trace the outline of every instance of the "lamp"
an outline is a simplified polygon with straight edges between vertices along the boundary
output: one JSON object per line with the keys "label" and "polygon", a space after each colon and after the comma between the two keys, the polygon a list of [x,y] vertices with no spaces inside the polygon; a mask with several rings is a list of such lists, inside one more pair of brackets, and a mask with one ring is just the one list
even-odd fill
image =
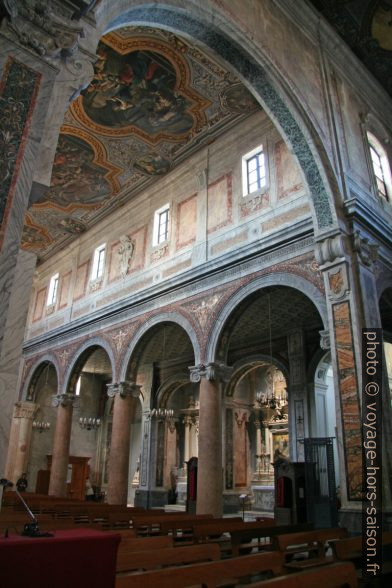
{"label": "lamp", "polygon": [[92,417],[80,417],[79,420],[79,426],[83,429],[90,430],[94,429],[98,429],[101,424],[101,420],[100,418]]}
{"label": "lamp", "polygon": [[51,428],[49,427],[51,426],[49,422],[45,421],[33,421],[32,425],[33,429],[37,429],[39,433],[43,433],[41,432],[46,431]]}

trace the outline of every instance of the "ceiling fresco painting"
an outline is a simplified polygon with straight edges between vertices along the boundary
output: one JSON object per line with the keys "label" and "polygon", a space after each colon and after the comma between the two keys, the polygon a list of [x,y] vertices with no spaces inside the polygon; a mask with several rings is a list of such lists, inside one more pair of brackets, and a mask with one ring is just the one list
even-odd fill
{"label": "ceiling fresco painting", "polygon": [[204,52],[169,32],[145,27],[124,27],[103,37],[98,45],[94,76],[90,84],[68,109],[60,135],[54,160],[50,188],[28,209],[21,247],[36,252],[40,260],[44,260],[94,225],[117,207],[122,205],[200,148],[259,108],[258,104],[237,78]]}

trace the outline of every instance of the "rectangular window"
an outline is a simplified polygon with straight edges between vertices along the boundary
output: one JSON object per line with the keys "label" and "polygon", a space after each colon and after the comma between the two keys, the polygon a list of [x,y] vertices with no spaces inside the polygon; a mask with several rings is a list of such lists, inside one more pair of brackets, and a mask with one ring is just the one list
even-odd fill
{"label": "rectangular window", "polygon": [[154,219],[153,247],[154,246],[158,245],[168,240],[169,236],[169,214],[170,210],[169,203],[155,212]]}
{"label": "rectangular window", "polygon": [[92,267],[91,280],[93,281],[98,279],[103,276],[104,268],[105,257],[106,243],[96,248],[94,252],[93,264]]}
{"label": "rectangular window", "polygon": [[58,287],[59,279],[59,273],[57,273],[51,277],[50,281],[48,294],[47,301],[47,306],[50,306],[55,304],[56,303]]}
{"label": "rectangular window", "polygon": [[372,162],[373,169],[376,181],[377,187],[378,192],[381,197],[387,199],[387,192],[382,163],[380,155],[372,145],[370,145],[370,150]]}
{"label": "rectangular window", "polygon": [[242,159],[243,196],[246,196],[260,190],[266,186],[266,176],[265,157],[263,148],[261,145],[247,154]]}

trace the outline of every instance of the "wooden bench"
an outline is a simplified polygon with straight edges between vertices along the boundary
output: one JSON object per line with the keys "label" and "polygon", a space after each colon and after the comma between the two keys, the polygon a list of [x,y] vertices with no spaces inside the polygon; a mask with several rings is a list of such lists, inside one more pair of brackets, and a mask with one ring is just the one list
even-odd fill
{"label": "wooden bench", "polygon": [[166,513],[162,514],[143,514],[141,515],[137,514],[132,517],[132,526],[136,531],[138,535],[151,535],[162,534],[161,527],[162,524],[179,522],[182,524],[187,523],[192,521],[213,519],[213,516],[208,514],[198,515],[194,515],[182,513]]}
{"label": "wooden bench", "polygon": [[252,555],[182,567],[170,568],[126,575],[117,575],[116,580],[116,588],[182,588],[187,586],[202,585],[206,588],[214,588],[225,583],[235,584],[239,579],[269,574],[276,575],[282,572],[283,557],[279,552],[270,552]]}
{"label": "wooden bench", "polygon": [[[326,545],[330,541],[338,539],[342,539],[348,536],[347,528],[331,528],[329,529],[321,529],[299,533],[292,533],[275,536],[275,540],[277,549],[284,554],[286,560],[285,567],[292,569],[303,569],[314,566],[327,564],[333,561],[333,557],[327,557],[326,552]],[[306,558],[294,560],[291,556],[297,556],[300,554],[306,554]],[[293,561],[286,561],[289,559]]]}
{"label": "wooden bench", "polygon": [[352,563],[347,562],[343,563],[333,563],[323,567],[282,576],[268,580],[251,584],[251,588],[314,588],[318,586],[321,588],[357,588],[358,584],[355,569]]}
{"label": "wooden bench", "polygon": [[120,552],[117,557],[116,572],[143,571],[189,564],[199,562],[216,561],[220,559],[220,550],[218,545],[210,544],[197,545],[173,548],[174,547],[150,551],[146,550],[137,552]]}
{"label": "wooden bench", "polygon": [[[167,548],[173,547],[173,541],[172,537],[168,536],[158,536],[156,537],[147,537],[141,538],[137,537],[131,538],[127,537],[123,537],[118,548],[118,555],[121,555],[125,553],[138,552],[148,550],[166,549]],[[118,533],[121,534],[121,531]]]}
{"label": "wooden bench", "polygon": [[[357,569],[357,575],[361,580],[364,576],[362,567],[363,561],[363,538],[361,534],[359,536],[341,539],[336,541],[331,541],[331,544],[335,558],[340,561],[351,561]],[[381,575],[392,574],[392,531],[387,531],[382,533],[382,548],[388,548],[388,559],[383,558],[382,563]]]}
{"label": "wooden bench", "polygon": [[[260,525],[247,523],[247,527],[230,530],[231,542],[231,552],[233,557],[246,553],[250,553],[253,548],[262,549],[271,549],[275,547],[275,543],[271,540],[278,535],[288,534],[309,531],[313,529],[311,523],[302,523],[295,525],[276,525],[270,526],[264,523]],[[257,542],[254,541],[256,538]]]}

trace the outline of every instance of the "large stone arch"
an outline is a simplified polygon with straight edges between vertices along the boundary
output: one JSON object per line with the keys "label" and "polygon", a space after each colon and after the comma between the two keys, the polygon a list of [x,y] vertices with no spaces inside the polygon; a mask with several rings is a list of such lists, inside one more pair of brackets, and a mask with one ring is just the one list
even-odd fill
{"label": "large stone arch", "polygon": [[201,355],[199,342],[194,329],[190,322],[181,314],[177,312],[168,312],[158,314],[152,317],[143,324],[135,334],[126,353],[123,358],[121,367],[119,371],[120,377],[120,381],[124,381],[127,377],[128,367],[136,348],[144,335],[153,327],[166,322],[171,322],[176,324],[184,329],[188,335],[193,348],[195,359],[195,364],[200,363],[200,357]]}
{"label": "large stone arch", "polygon": [[179,388],[185,384],[190,383],[189,372],[181,371],[171,376],[164,381],[159,388],[156,395],[156,407],[165,406],[168,401],[170,396]]}
{"label": "large stone arch", "polygon": [[57,386],[59,386],[60,380],[60,368],[57,359],[54,355],[50,354],[45,354],[37,359],[33,364],[30,369],[22,385],[22,389],[20,395],[20,399],[34,402],[35,398],[33,397],[34,391],[34,387],[43,371],[48,363],[52,365],[56,372],[57,382]]}
{"label": "large stone arch", "polygon": [[241,360],[237,362],[233,365],[233,371],[230,380],[225,388],[225,394],[228,396],[233,396],[234,391],[240,379],[248,372],[255,368],[263,365],[272,361],[273,364],[282,372],[288,382],[288,367],[283,360],[275,356],[271,358],[271,356],[262,354],[257,354]]}
{"label": "large stone arch", "polygon": [[328,320],[326,300],[319,290],[310,282],[302,277],[291,274],[283,273],[277,273],[272,275],[262,276],[252,281],[245,286],[240,288],[227,302],[216,319],[213,327],[209,335],[208,342],[206,348],[206,362],[216,361],[217,353],[220,336],[228,319],[241,302],[256,291],[261,290],[269,286],[286,286],[297,290],[303,293],[314,304],[318,311],[322,320],[325,329],[328,329]]}
{"label": "large stone arch", "polygon": [[104,339],[100,337],[94,337],[84,342],[75,352],[71,361],[64,375],[63,384],[63,393],[65,393],[69,390],[71,376],[83,366],[89,354],[89,350],[100,347],[104,349],[107,353],[111,364],[112,376],[112,381],[116,381],[115,379],[116,373],[114,352],[109,343]]}
{"label": "large stone arch", "polygon": [[251,40],[237,24],[221,11],[218,3],[210,6],[206,3],[201,6],[193,2],[187,2],[185,11],[183,2],[172,0],[161,6],[156,3],[124,0],[109,4],[109,0],[104,0],[96,13],[98,30],[102,34],[125,25],[156,26],[183,35],[210,50],[228,65],[248,88],[275,124],[297,159],[309,190],[315,232],[319,233],[337,226],[337,213],[340,196],[337,180],[320,133],[301,103],[300,96],[295,97],[293,89],[284,77],[277,66],[260,47]]}

